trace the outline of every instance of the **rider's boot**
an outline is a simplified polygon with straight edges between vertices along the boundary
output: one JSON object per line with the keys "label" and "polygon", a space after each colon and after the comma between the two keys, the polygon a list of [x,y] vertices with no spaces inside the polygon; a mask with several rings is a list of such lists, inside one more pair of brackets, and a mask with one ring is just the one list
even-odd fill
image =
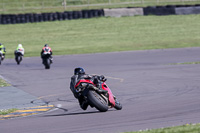
{"label": "rider's boot", "polygon": [[88,106],[88,103],[85,101],[83,101],[81,105],[81,108],[84,110],[86,110]]}
{"label": "rider's boot", "polygon": [[5,57],[6,56],[2,55],[2,59],[1,60],[3,61]]}
{"label": "rider's boot", "polygon": [[88,102],[86,101],[81,97],[78,98],[78,99],[80,107],[84,110],[86,110],[88,106]]}
{"label": "rider's boot", "polygon": [[50,58],[50,63],[53,63],[53,57]]}

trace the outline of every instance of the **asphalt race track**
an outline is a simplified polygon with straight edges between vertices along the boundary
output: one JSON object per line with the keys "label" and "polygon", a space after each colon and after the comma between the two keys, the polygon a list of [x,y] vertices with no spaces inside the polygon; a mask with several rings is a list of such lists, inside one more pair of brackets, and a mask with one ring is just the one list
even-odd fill
{"label": "asphalt race track", "polygon": [[[196,62],[200,61],[200,47],[198,48],[191,48],[158,50],[135,51],[92,54],[76,55],[54,56],[54,62],[50,70],[45,70],[39,57],[25,58],[19,66],[13,59],[5,59],[0,68],[0,74],[14,86],[36,97],[33,101],[42,100],[47,103],[58,106],[56,109],[40,114],[24,117],[5,120],[0,120],[0,132],[3,133],[116,133],[128,131],[133,131],[172,126],[181,125],[189,123],[200,123],[200,64],[182,64],[172,65],[172,63]],[[79,108],[78,102],[73,96],[69,88],[70,78],[73,74],[73,68],[81,66],[90,74],[104,74],[108,79],[107,83],[112,91],[123,105],[123,109],[119,111],[112,109],[103,113],[99,112],[94,108],[89,108],[85,112]]]}

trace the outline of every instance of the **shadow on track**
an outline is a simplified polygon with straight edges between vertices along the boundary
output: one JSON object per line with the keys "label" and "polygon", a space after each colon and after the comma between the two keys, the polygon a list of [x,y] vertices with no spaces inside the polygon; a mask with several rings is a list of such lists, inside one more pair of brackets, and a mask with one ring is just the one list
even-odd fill
{"label": "shadow on track", "polygon": [[74,115],[88,114],[97,113],[102,113],[98,111],[92,111],[90,112],[82,112],[72,113],[62,114],[50,115],[46,115],[42,117],[48,117],[61,116]]}
{"label": "shadow on track", "polygon": [[[61,116],[65,116],[72,115],[70,116],[74,115],[78,115],[87,114],[100,113],[105,113],[105,112],[101,112],[97,110],[98,111],[94,111],[82,112],[69,113],[61,114],[49,115],[45,115],[42,117],[48,117]],[[58,108],[63,110],[65,111],[68,111],[68,109],[62,108]],[[106,112],[110,111],[115,111],[113,110],[109,110]]]}

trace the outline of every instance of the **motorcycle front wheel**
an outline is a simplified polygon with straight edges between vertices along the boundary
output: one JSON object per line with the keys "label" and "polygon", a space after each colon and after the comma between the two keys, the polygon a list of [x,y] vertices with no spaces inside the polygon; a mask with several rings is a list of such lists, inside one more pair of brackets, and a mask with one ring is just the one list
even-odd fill
{"label": "motorcycle front wheel", "polygon": [[115,104],[114,108],[118,110],[121,110],[122,108],[122,106],[120,102],[115,98]]}
{"label": "motorcycle front wheel", "polygon": [[93,106],[101,112],[106,112],[108,109],[108,104],[107,100],[103,98],[103,97],[93,90],[89,90],[88,95],[87,93],[88,100],[91,105],[92,106]]}

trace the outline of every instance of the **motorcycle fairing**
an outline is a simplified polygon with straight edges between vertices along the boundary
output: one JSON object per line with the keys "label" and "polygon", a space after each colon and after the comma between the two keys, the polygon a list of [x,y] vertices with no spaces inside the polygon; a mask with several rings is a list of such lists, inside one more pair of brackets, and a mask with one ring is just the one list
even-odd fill
{"label": "motorcycle fairing", "polygon": [[[114,107],[115,105],[115,101],[112,93],[109,87],[107,86],[105,82],[104,82],[100,85],[102,85],[102,89],[107,91],[109,95],[109,99],[108,97],[110,104],[111,102],[111,106]],[[91,84],[95,86],[94,84],[91,80],[87,79],[83,79],[79,80],[77,84],[75,86],[76,89],[80,84],[81,83],[87,83]]]}
{"label": "motorcycle fairing", "polygon": [[109,101],[112,105],[113,108],[115,106],[115,102],[114,97],[110,89],[106,84],[104,81],[102,84],[102,89],[108,91],[109,97]]}
{"label": "motorcycle fairing", "polygon": [[77,84],[75,86],[76,89],[80,84],[81,83],[89,83],[94,85],[94,84],[91,80],[87,79],[83,79],[79,80]]}

